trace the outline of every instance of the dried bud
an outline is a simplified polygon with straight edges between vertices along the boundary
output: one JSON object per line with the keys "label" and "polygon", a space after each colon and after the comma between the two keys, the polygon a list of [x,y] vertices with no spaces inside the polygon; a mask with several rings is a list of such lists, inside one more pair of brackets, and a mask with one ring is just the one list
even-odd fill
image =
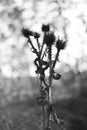
{"label": "dried bud", "polygon": [[36,32],[34,34],[34,38],[39,38],[40,36],[40,34]]}
{"label": "dried bud", "polygon": [[33,32],[25,28],[22,29],[22,33],[27,39],[29,36],[33,36]]}
{"label": "dried bud", "polygon": [[62,50],[66,47],[66,43],[67,41],[60,40],[59,37],[56,43],[56,46],[58,50]]}
{"label": "dried bud", "polygon": [[43,23],[42,27],[42,31],[45,32],[49,32],[50,31],[50,27],[49,24],[45,25]]}
{"label": "dried bud", "polygon": [[57,73],[54,73],[53,75],[53,79],[58,80],[61,78],[61,75]]}
{"label": "dried bud", "polygon": [[54,45],[53,44],[55,41],[55,36],[53,32],[51,32],[47,33],[44,37],[44,43],[48,46]]}

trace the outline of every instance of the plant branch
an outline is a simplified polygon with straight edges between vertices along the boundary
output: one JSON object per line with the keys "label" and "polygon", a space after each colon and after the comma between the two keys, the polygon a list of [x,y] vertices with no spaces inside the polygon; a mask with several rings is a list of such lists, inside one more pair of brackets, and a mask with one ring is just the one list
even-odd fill
{"label": "plant branch", "polygon": [[51,49],[52,45],[51,47],[50,45],[49,50],[48,56],[49,60],[49,84],[48,97],[48,109],[47,107],[48,111],[47,114],[48,114],[47,127],[50,128],[51,126],[50,122],[51,120],[51,115],[49,111],[49,107],[51,103],[52,105],[52,89],[51,91],[52,87],[52,66],[51,55],[51,51],[52,47]]}
{"label": "plant branch", "polygon": [[40,39],[36,38],[38,49],[40,53],[40,45],[39,40]]}
{"label": "plant branch", "polygon": [[43,50],[44,43],[42,43],[41,49],[40,52],[39,56],[40,54],[40,58]]}
{"label": "plant branch", "polygon": [[44,57],[45,56],[47,51],[47,46],[42,56],[42,61]]}
{"label": "plant branch", "polygon": [[38,53],[31,40],[29,36],[28,41],[30,44],[32,48],[34,53],[38,56],[40,55]]}
{"label": "plant branch", "polygon": [[52,70],[52,72],[55,67],[56,63],[58,59],[59,53],[59,51],[57,51],[57,53],[55,57],[55,59],[53,63]]}

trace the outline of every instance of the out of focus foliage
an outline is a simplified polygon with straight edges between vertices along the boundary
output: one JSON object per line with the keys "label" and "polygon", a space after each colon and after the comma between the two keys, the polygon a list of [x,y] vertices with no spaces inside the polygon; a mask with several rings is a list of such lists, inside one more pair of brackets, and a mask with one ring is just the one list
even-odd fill
{"label": "out of focus foliage", "polygon": [[[14,93],[13,90],[14,87],[16,91],[16,85],[20,88],[27,86],[30,87],[35,85],[34,81],[31,82],[29,77],[27,79],[28,81],[23,81],[25,80],[24,76],[31,76],[35,73],[35,69],[32,64],[33,60],[33,55],[30,51],[26,46],[26,40],[22,35],[20,30],[24,27],[30,28],[29,29],[37,32],[41,32],[41,28],[42,24],[47,24],[48,22],[51,26],[51,29],[55,31],[56,35],[68,41],[67,44],[65,51],[62,51],[59,58],[61,60],[61,64],[58,66],[56,66],[56,68],[60,67],[59,71],[61,72],[63,76],[61,80],[61,84],[59,81],[59,87],[57,84],[59,95],[58,99],[62,97],[60,96],[66,95],[67,91],[71,94],[73,86],[76,88],[74,89],[73,90],[73,94],[77,95],[76,90],[81,83],[81,77],[85,74],[81,72],[87,70],[87,8],[87,1],[85,0],[68,0],[70,1],[64,0],[0,0],[0,73],[1,83],[0,88],[8,88],[7,86],[11,86],[13,88],[9,89],[6,89],[7,93]],[[15,79],[18,77],[22,77],[22,82],[23,80],[22,84],[19,80]],[[4,79],[2,80],[3,77],[8,77],[12,79]],[[66,87],[61,87],[63,86],[69,86],[67,90]],[[13,77],[15,81],[11,81],[14,80],[10,77]],[[22,92],[26,93],[25,90]],[[78,74],[82,74],[80,75],[78,77]],[[18,90],[17,89],[18,92],[22,89]],[[5,82],[6,84],[3,83]],[[17,83],[12,83],[15,82]],[[85,83],[84,86],[86,85]]]}
{"label": "out of focus foliage", "polygon": [[[87,38],[87,12],[86,8],[87,4],[86,0],[68,0],[70,1],[62,0],[28,0],[1,0],[0,3],[0,58],[0,66],[2,73],[6,76],[11,76],[9,77],[20,75],[28,75],[29,67],[29,62],[31,66],[31,58],[32,54],[30,52],[25,46],[25,39],[22,37],[21,32],[21,28],[26,26],[27,27],[34,30],[39,32],[41,27],[42,23],[49,23],[56,32],[56,35],[59,35],[64,38],[68,40],[68,45],[65,52],[62,52],[60,58],[63,62],[67,63],[74,67],[74,66],[78,57],[79,60],[82,57],[87,55],[87,44],[86,46]],[[86,60],[84,64],[83,63],[81,64],[82,70],[86,65],[87,67],[87,62]]]}
{"label": "out of focus foliage", "polygon": [[[0,116],[1,114],[0,121],[0,128],[2,128],[1,123],[3,120],[2,116],[8,113],[7,120],[12,119],[13,123],[14,130],[15,128],[22,129],[26,129],[30,128],[31,130],[35,129],[39,127],[41,123],[39,119],[37,124],[37,117],[40,117],[40,110],[37,108],[36,110],[35,98],[33,103],[30,98],[33,94],[36,95],[38,94],[38,88],[37,90],[39,84],[36,78],[29,77],[29,74],[31,77],[34,73],[35,69],[32,64],[33,60],[33,55],[30,51],[26,46],[26,39],[22,35],[20,30],[24,27],[30,28],[29,29],[37,32],[41,32],[41,28],[42,24],[50,24],[52,28],[51,29],[55,31],[57,36],[59,35],[62,39],[68,40],[67,46],[64,52],[62,51],[59,58],[62,64],[56,67],[57,71],[61,73],[62,76],[60,81],[55,81],[54,85],[53,98],[54,101],[58,99],[64,99],[64,102],[60,101],[60,104],[58,103],[57,109],[60,117],[65,115],[65,119],[68,116],[75,118],[82,119],[85,124],[87,130],[87,105],[86,107],[87,101],[87,61],[87,0],[0,0]],[[18,98],[23,100],[28,99],[27,103],[23,102],[21,104],[18,102]],[[13,102],[12,106],[8,108],[6,105],[9,100]],[[72,97],[75,99],[75,102],[70,99],[67,103],[66,99]],[[70,120],[72,126],[73,128],[74,121]],[[78,97],[77,101],[76,99],[77,95]],[[28,119],[26,124],[26,118]],[[33,119],[33,125],[31,124]],[[81,124],[79,121],[77,124]],[[21,123],[23,126],[20,127]],[[4,107],[1,109],[2,105]],[[4,126],[2,130],[6,128],[4,128]]]}

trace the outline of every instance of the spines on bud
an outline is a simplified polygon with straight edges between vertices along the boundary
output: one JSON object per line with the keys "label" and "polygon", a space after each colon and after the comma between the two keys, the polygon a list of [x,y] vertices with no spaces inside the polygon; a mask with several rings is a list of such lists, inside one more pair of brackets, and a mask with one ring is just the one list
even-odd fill
{"label": "spines on bud", "polygon": [[57,50],[61,50],[65,49],[67,41],[60,40],[58,36],[58,39],[56,43],[56,46]]}
{"label": "spines on bud", "polygon": [[44,42],[48,47],[53,45],[55,41],[55,36],[53,32],[48,32],[44,37]]}
{"label": "spines on bud", "polygon": [[42,27],[42,31],[45,32],[49,32],[50,31],[50,27],[49,24],[45,25],[43,23]]}
{"label": "spines on bud", "polygon": [[24,37],[29,38],[29,36],[33,36],[33,32],[26,28],[23,28],[22,31],[22,35],[23,33]]}

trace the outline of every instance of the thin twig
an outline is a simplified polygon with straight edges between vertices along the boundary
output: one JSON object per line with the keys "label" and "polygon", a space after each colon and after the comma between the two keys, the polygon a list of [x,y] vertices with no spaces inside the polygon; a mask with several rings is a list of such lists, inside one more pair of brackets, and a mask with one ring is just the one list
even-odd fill
{"label": "thin twig", "polygon": [[42,59],[43,59],[47,51],[47,46],[43,54]]}
{"label": "thin twig", "polygon": [[45,82],[47,81],[43,80],[44,85],[48,88],[50,86]]}
{"label": "thin twig", "polygon": [[36,49],[33,45],[31,40],[29,36],[28,41],[30,44],[34,52],[38,57],[39,55]]}
{"label": "thin twig", "polygon": [[54,61],[52,68],[52,72],[55,67],[56,63],[58,59],[59,53],[59,52],[58,50]]}
{"label": "thin twig", "polygon": [[41,48],[39,56],[40,54],[40,58],[43,50],[44,44],[44,43],[43,41]]}
{"label": "thin twig", "polygon": [[38,38],[36,39],[39,52],[40,52],[40,44]]}

